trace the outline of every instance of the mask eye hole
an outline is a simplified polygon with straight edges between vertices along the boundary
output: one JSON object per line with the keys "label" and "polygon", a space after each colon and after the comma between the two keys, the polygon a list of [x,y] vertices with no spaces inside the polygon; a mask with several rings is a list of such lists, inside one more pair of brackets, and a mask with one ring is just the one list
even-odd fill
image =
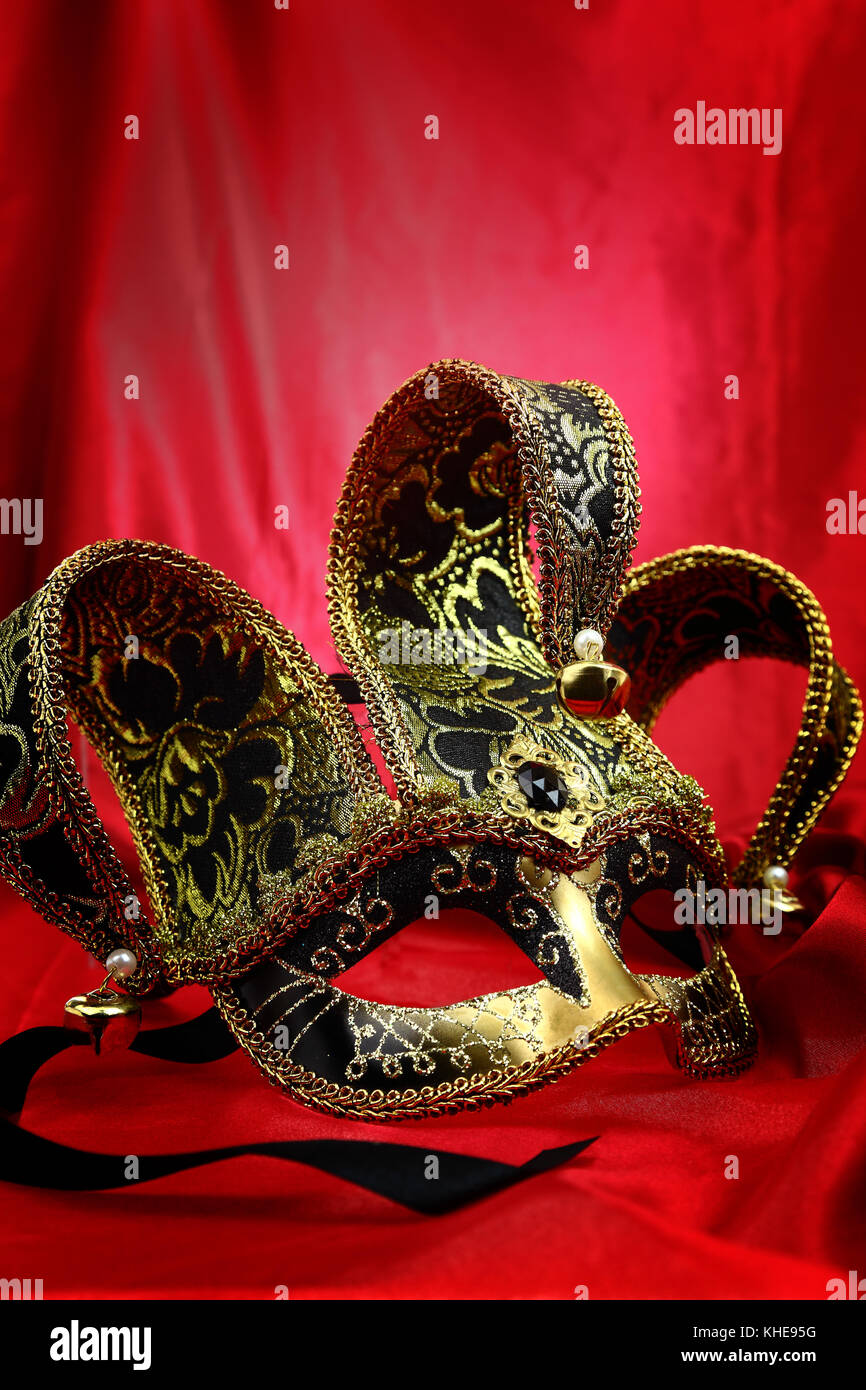
{"label": "mask eye hole", "polygon": [[691,926],[683,926],[675,920],[676,900],[670,890],[658,888],[641,895],[632,906],[622,925],[620,945],[627,967],[635,974],[656,973],[690,975],[703,968],[709,958],[709,942],[703,934]]}
{"label": "mask eye hole", "polygon": [[386,1004],[432,1007],[541,981],[545,977],[520,948],[492,919],[470,909],[442,908],[437,919],[418,918],[345,971],[333,977],[332,983],[349,994]]}

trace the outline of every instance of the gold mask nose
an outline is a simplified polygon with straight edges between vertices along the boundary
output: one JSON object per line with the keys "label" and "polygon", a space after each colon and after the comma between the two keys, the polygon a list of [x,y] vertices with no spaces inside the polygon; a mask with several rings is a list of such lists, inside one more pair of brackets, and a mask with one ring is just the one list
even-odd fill
{"label": "gold mask nose", "polygon": [[528,856],[520,860],[521,873],[532,888],[545,896],[562,924],[565,939],[585,986],[584,1002],[571,1001],[548,987],[551,999],[557,1006],[551,1010],[551,1045],[562,1045],[583,1028],[588,1032],[609,1014],[626,1006],[649,1000],[655,1003],[655,996],[644,981],[633,975],[613,951],[598,927],[585,886],[597,880],[601,871],[600,860],[570,875],[541,868]]}

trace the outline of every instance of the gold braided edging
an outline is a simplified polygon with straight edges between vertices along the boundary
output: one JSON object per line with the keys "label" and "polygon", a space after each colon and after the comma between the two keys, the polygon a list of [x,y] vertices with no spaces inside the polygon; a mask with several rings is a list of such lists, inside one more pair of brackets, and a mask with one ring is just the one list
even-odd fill
{"label": "gold braided edging", "polygon": [[296,1101],[339,1118],[386,1122],[417,1118],[434,1118],[467,1109],[472,1110],[511,1101],[564,1076],[626,1034],[657,1023],[670,1023],[674,1016],[669,1008],[648,1002],[631,1005],[610,1014],[592,1030],[585,1045],[569,1044],[514,1068],[495,1071],[415,1090],[367,1091],[329,1082],[300,1066],[289,1064],[284,1055],[257,1030],[249,1014],[239,1005],[227,986],[221,985],[213,989],[215,1005],[246,1053],[272,1084]]}

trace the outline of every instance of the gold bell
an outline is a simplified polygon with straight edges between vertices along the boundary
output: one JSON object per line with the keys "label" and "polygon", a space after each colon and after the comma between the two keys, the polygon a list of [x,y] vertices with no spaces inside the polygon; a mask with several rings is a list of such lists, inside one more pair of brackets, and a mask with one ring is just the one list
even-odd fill
{"label": "gold bell", "polygon": [[136,971],[138,961],[133,952],[124,947],[110,954],[105,963],[109,972],[99,989],[70,998],[65,1005],[64,1022],[67,1028],[87,1035],[97,1054],[128,1048],[134,1040],[139,1030],[142,1014],[140,1002],[128,995],[119,993],[107,987],[111,982],[127,978]]}
{"label": "gold bell", "polygon": [[575,636],[574,645],[579,660],[565,667],[557,676],[557,691],[560,702],[571,714],[583,719],[613,718],[625,708],[631,692],[631,681],[627,672],[620,666],[600,659],[603,651],[603,638],[593,629],[583,629]]}
{"label": "gold bell", "polygon": [[787,887],[789,875],[786,869],[779,865],[770,865],[763,871],[762,882],[765,888],[770,890],[772,907],[785,915],[803,911],[803,906],[800,901]]}
{"label": "gold bell", "polygon": [[87,1034],[97,1054],[128,1048],[136,1037],[141,1023],[141,1007],[138,1001],[127,995],[120,994],[110,989],[101,988],[86,994],[75,996],[68,1000],[64,1009],[66,1027]]}

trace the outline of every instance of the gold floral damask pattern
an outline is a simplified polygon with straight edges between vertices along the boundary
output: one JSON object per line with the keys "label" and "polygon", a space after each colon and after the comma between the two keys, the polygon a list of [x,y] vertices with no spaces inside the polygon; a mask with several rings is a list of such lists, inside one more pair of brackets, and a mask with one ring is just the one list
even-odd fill
{"label": "gold floral damask pattern", "polygon": [[256,908],[260,876],[280,873],[290,884],[299,876],[298,856],[307,836],[346,834],[354,804],[339,745],[329,740],[317,711],[291,669],[255,627],[244,626],[209,600],[198,586],[166,582],[166,570],[158,565],[116,564],[94,569],[73,588],[64,608],[62,630],[64,672],[74,712],[122,786],[144,849],[148,892],[180,948],[194,942],[197,952],[227,944],[209,928],[235,918],[248,924]]}

